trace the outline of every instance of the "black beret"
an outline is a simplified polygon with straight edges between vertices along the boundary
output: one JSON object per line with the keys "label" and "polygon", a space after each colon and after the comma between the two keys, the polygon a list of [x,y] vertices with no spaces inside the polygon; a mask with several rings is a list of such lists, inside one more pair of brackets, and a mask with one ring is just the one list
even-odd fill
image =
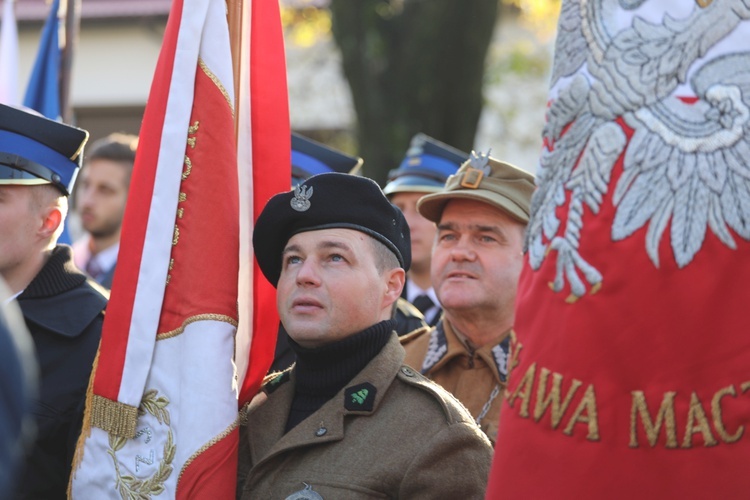
{"label": "black beret", "polygon": [[88,137],[88,131],[48,119],[38,114],[0,104],[0,184],[51,184],[58,188],[64,195],[70,195],[81,161],[83,149]]}
{"label": "black beret", "polygon": [[345,228],[357,230],[369,235],[384,244],[393,252],[404,269],[408,270],[411,260],[410,235],[408,225],[401,211],[390,203],[376,182],[368,178],[339,173],[324,173],[311,177],[291,191],[277,194],[270,199],[257,219],[253,236],[253,243],[256,257],[262,272],[275,287],[278,282],[281,270],[283,249],[293,235],[308,231],[331,228]]}

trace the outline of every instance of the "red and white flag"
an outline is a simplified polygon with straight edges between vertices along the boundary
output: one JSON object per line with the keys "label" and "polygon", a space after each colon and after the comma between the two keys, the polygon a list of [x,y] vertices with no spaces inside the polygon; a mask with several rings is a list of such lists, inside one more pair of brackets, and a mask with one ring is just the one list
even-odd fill
{"label": "red and white flag", "polygon": [[256,391],[272,359],[278,320],[272,305],[257,314],[259,307],[274,303],[273,289],[254,268],[251,244],[253,222],[259,209],[272,194],[290,188],[290,138],[283,45],[277,0],[251,0],[241,7],[242,25],[239,44],[239,91],[236,95],[225,0],[174,0],[143,123],[124,222],[122,241],[82,435],[71,481],[72,498],[147,498],[162,494],[167,498],[234,498],[239,407]]}
{"label": "red and white flag", "polygon": [[520,279],[510,365],[512,369],[501,418],[487,498],[605,498],[609,499],[746,498],[750,489],[750,433],[750,345],[746,291],[750,272],[750,3],[736,0],[650,1],[563,0],[537,189],[527,232],[528,258]]}

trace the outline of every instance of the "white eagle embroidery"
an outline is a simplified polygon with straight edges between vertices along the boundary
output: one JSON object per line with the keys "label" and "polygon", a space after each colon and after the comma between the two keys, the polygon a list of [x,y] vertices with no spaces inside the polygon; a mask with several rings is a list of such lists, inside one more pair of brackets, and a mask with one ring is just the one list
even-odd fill
{"label": "white eagle embroidery", "polygon": [[[750,18],[750,0],[697,0],[690,13],[678,20],[665,13],[659,24],[638,15],[647,0],[573,0],[562,4],[552,83],[562,89],[549,107],[543,136],[547,148],[543,152],[537,177],[538,188],[532,200],[532,215],[526,239],[531,267],[538,271],[545,259],[557,251],[556,276],[550,288],[559,293],[568,282],[571,292],[568,301],[573,302],[588,292],[596,293],[604,276],[579,253],[585,206],[596,214],[609,187],[614,164],[624,151],[623,171],[611,195],[616,209],[611,235],[613,241],[623,240],[646,225],[646,252],[655,266],[659,267],[659,244],[668,225],[672,252],[679,268],[687,266],[702,246],[708,228],[731,250],[737,247],[729,228],[746,241],[750,239],[750,36],[735,36],[732,49],[712,58],[703,57]],[[632,17],[632,24],[619,28],[613,25],[615,9]],[[555,212],[570,196],[564,228]],[[618,119],[635,131],[629,142]],[[687,84],[694,96],[684,96]]]}

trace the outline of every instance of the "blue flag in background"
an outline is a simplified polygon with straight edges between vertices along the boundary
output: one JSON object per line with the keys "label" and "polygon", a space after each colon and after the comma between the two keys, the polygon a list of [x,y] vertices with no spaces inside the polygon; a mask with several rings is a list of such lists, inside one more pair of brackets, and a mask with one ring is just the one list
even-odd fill
{"label": "blue flag in background", "polygon": [[59,82],[61,56],[59,42],[59,24],[58,13],[60,0],[54,0],[51,7],[50,12],[43,28],[38,53],[29,81],[24,100],[24,106],[34,109],[50,119],[59,120],[61,113]]}
{"label": "blue flag in background", "polygon": [[[42,31],[38,53],[28,84],[23,104],[27,107],[35,110],[47,117],[54,120],[60,120],[61,116],[60,89],[60,77],[61,52],[59,42],[59,20],[58,15],[60,0],[54,0]],[[66,226],[58,240],[59,243],[71,244],[71,239]]]}

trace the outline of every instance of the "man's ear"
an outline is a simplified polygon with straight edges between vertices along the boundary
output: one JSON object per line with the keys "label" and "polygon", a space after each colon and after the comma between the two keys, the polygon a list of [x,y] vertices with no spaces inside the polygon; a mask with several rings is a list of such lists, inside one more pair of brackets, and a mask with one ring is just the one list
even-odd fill
{"label": "man's ear", "polygon": [[405,271],[401,268],[395,268],[387,272],[386,277],[387,277],[385,299],[386,305],[390,306],[397,301],[400,296],[405,283]]}
{"label": "man's ear", "polygon": [[39,233],[42,238],[47,239],[51,238],[55,233],[62,223],[63,219],[62,212],[59,207],[51,206],[45,209],[42,215],[42,223],[39,229]]}

